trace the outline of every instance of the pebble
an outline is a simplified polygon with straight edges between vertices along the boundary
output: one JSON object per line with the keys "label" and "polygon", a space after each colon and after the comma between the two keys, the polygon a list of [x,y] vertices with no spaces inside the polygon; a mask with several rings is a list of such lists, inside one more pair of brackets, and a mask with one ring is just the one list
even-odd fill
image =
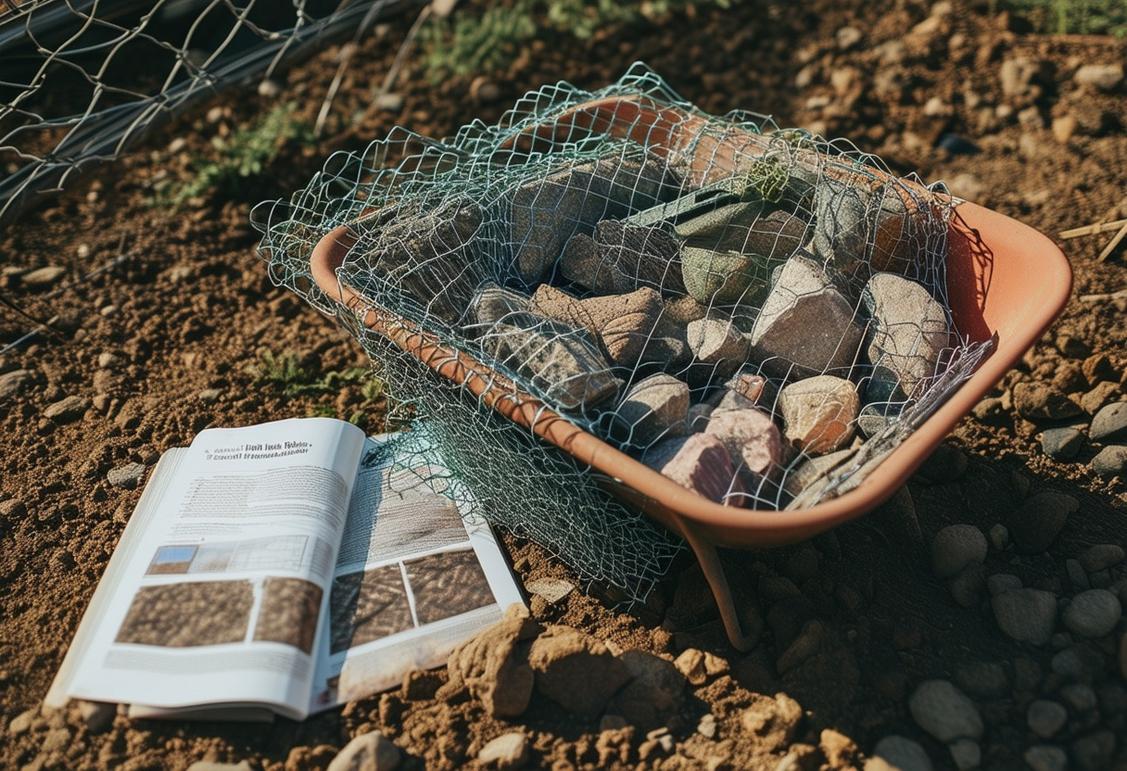
{"label": "pebble", "polygon": [[862,331],[854,319],[853,305],[836,288],[820,264],[805,257],[796,256],[787,261],[778,276],[748,337],[756,357],[763,362],[763,370],[769,374],[784,376],[791,375],[792,365],[807,374],[819,374],[832,369],[846,369],[851,365],[862,339]]}
{"label": "pebble", "polygon": [[1101,478],[1108,479],[1127,474],[1127,446],[1121,445],[1112,445],[1104,448],[1091,460],[1090,464],[1094,473]]}
{"label": "pebble", "polygon": [[967,738],[976,739],[982,735],[984,726],[976,705],[958,688],[946,680],[928,680],[919,685],[909,699],[909,709],[914,720],[921,728],[941,742],[949,743],[957,739]]}
{"label": "pebble", "polygon": [[1070,515],[1080,507],[1076,499],[1069,495],[1052,491],[1044,491],[1032,495],[1015,513],[1009,522],[1010,533],[1019,549],[1027,553],[1042,553],[1056,538]]}
{"label": "pebble", "polygon": [[715,738],[717,731],[717,726],[715,716],[711,713],[706,713],[699,721],[696,729],[697,733],[709,739]]}
{"label": "pebble", "polygon": [[748,342],[731,321],[711,318],[705,318],[690,322],[687,326],[687,341],[696,361],[711,368],[716,375],[726,378],[735,373],[743,364],[748,354]]}
{"label": "pebble", "polygon": [[144,475],[146,468],[145,464],[133,462],[112,469],[108,472],[106,477],[108,482],[113,486],[130,490],[135,489]]}
{"label": "pebble", "polygon": [[39,709],[34,707],[18,714],[10,721],[7,727],[8,735],[15,736],[28,732],[32,727],[39,715]]}
{"label": "pebble", "polygon": [[399,766],[401,759],[400,750],[387,738],[377,731],[373,731],[359,735],[351,740],[328,764],[327,771],[392,771]]}
{"label": "pebble", "polygon": [[1083,411],[1080,405],[1063,394],[1056,391],[1046,383],[1038,382],[1022,382],[1015,385],[1012,392],[1014,407],[1021,416],[1032,421],[1063,420],[1081,415]]}
{"label": "pebble", "polygon": [[779,430],[767,413],[754,408],[729,410],[714,412],[704,434],[714,436],[726,446],[734,461],[741,460],[747,470],[765,477],[781,464],[783,456],[783,441]]}
{"label": "pebble", "polygon": [[26,287],[37,288],[47,287],[54,284],[66,273],[66,268],[59,266],[46,266],[28,272],[23,274],[20,278],[21,283]]}
{"label": "pebble", "polygon": [[44,417],[61,422],[69,422],[82,417],[88,406],[87,400],[79,396],[71,395],[49,405],[43,412]]}
{"label": "pebble", "polygon": [[218,401],[222,393],[220,389],[214,388],[207,388],[198,392],[197,397],[205,404],[213,404]]}
{"label": "pebble", "polygon": [[1087,64],[1078,68],[1072,79],[1081,86],[1089,86],[1104,91],[1113,91],[1124,79],[1124,67],[1120,64]]}
{"label": "pebble", "polygon": [[797,381],[784,387],[779,394],[778,405],[784,424],[784,436],[798,449],[811,455],[822,455],[842,448],[853,435],[853,425],[860,409],[860,401],[853,383],[845,379],[829,375],[822,375]]}
{"label": "pebble", "polygon": [[1085,590],[1090,588],[1090,583],[1087,574],[1078,560],[1068,558],[1065,562],[1065,567],[1069,582],[1074,589],[1081,590]]}
{"label": "pebble", "polygon": [[1068,759],[1064,750],[1058,747],[1050,745],[1036,745],[1027,749],[1022,756],[1026,763],[1032,771],[1067,771],[1068,765]]}
{"label": "pebble", "polygon": [[1070,709],[1077,713],[1086,713],[1094,711],[1098,704],[1098,698],[1094,690],[1089,685],[1081,683],[1074,683],[1062,687],[1059,694]]}
{"label": "pebble", "polygon": [[1068,718],[1067,710],[1057,702],[1043,699],[1039,699],[1030,703],[1027,712],[1027,723],[1030,729],[1038,736],[1042,738],[1049,738],[1056,734],[1067,722]]}
{"label": "pebble", "polygon": [[1116,544],[1096,544],[1085,549],[1079,556],[1079,561],[1085,570],[1092,573],[1112,567],[1122,562],[1127,556],[1123,547]]}
{"label": "pebble", "polygon": [[385,92],[379,94],[375,101],[375,105],[379,110],[387,112],[399,112],[402,108],[404,103],[404,99],[402,95],[394,92]]}
{"label": "pebble", "polygon": [[1071,743],[1070,747],[1073,758],[1081,771],[1103,771],[1109,768],[1116,745],[1116,735],[1108,730],[1100,730],[1090,734],[1076,739]]}
{"label": "pebble", "polygon": [[103,733],[111,727],[117,713],[117,705],[112,703],[79,700],[77,704],[79,716],[89,732],[93,734]]}
{"label": "pebble", "polygon": [[931,296],[923,286],[904,277],[889,273],[877,273],[870,278],[862,295],[862,302],[872,319],[873,326],[866,348],[868,359],[874,369],[866,394],[867,401],[891,401],[895,395],[902,397],[911,395],[920,383],[935,375],[940,354],[949,344],[949,325],[943,306]]}
{"label": "pebble", "polygon": [[965,608],[977,607],[985,582],[985,567],[979,563],[972,563],[963,568],[955,577],[950,580],[948,587],[957,604]]}
{"label": "pebble", "polygon": [[1000,663],[992,662],[966,662],[957,665],[955,669],[955,680],[957,685],[966,692],[975,696],[987,698],[1005,696],[1009,691],[1009,683],[1005,669]]}
{"label": "pebble", "polygon": [[634,444],[649,444],[661,438],[685,432],[690,401],[689,386],[671,375],[658,373],[638,381],[627,393],[616,412],[616,417],[629,431],[629,441]]}
{"label": "pebble", "polygon": [[1073,137],[1078,126],[1078,122],[1075,116],[1068,114],[1054,118],[1051,124],[1051,130],[1054,137],[1060,144],[1067,144],[1069,140]]}
{"label": "pebble", "polygon": [[1092,421],[1089,431],[1089,436],[1092,441],[1104,443],[1112,443],[1127,439],[1127,402],[1118,402],[1104,407],[1097,412]]}
{"label": "pebble", "polygon": [[837,45],[840,50],[848,50],[860,43],[863,38],[863,33],[857,27],[851,26],[845,26],[838,29],[835,34],[835,38]]}
{"label": "pebble", "polygon": [[1101,381],[1080,397],[1079,402],[1082,409],[1087,414],[1096,415],[1103,408],[1110,403],[1119,392],[1119,384],[1108,381]]}
{"label": "pebble", "polygon": [[1075,428],[1070,427],[1051,428],[1042,433],[1041,444],[1043,452],[1049,457],[1060,460],[1067,460],[1075,457],[1083,446],[1085,439],[1083,432]]}
{"label": "pebble", "polygon": [[962,771],[968,771],[979,767],[981,763],[981,749],[978,743],[969,739],[960,739],[950,745],[949,750],[956,767]]}
{"label": "pebble", "polygon": [[903,771],[932,771],[933,766],[925,750],[919,743],[906,737],[895,735],[891,735],[883,738],[878,742],[871,753],[873,757],[882,759],[887,764],[887,768]]}
{"label": "pebble", "polygon": [[1066,627],[1075,634],[1090,638],[1101,638],[1112,631],[1122,615],[1122,607],[1116,595],[1104,589],[1090,589],[1074,596],[1064,611],[1063,620]]}
{"label": "pebble", "polygon": [[478,762],[485,767],[505,770],[521,768],[526,762],[528,754],[528,739],[521,731],[513,731],[502,735],[489,741],[481,750],[478,755]]}
{"label": "pebble", "polygon": [[984,562],[988,548],[986,538],[976,526],[968,524],[957,524],[948,526],[939,531],[932,543],[931,553],[933,570],[939,578],[949,578],[958,574],[968,565]]}
{"label": "pebble", "polygon": [[32,379],[32,373],[25,369],[17,369],[0,375],[0,400],[11,397],[19,393]]}
{"label": "pebble", "polygon": [[1010,542],[1010,536],[1008,528],[1003,523],[997,523],[990,527],[988,534],[990,542],[994,549],[998,551],[1002,551],[1007,548]]}
{"label": "pebble", "polygon": [[1020,642],[1027,642],[1037,645],[1044,645],[1050,641],[1055,627],[1057,610],[1056,598],[1052,593],[1036,589],[1025,588],[1000,592],[992,597],[991,603],[994,615],[1000,629],[1008,636]]}
{"label": "pebble", "polygon": [[1068,679],[1082,681],[1091,679],[1104,669],[1104,661],[1102,655],[1088,646],[1081,644],[1077,644],[1061,650],[1052,657],[1050,665],[1052,672],[1057,675]]}

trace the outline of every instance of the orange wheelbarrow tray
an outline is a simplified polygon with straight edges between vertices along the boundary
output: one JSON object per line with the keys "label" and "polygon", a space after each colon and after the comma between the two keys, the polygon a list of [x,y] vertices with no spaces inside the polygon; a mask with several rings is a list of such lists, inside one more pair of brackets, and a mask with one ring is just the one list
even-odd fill
{"label": "orange wheelbarrow tray", "polygon": [[[683,487],[583,429],[474,358],[441,343],[436,336],[379,307],[340,280],[337,272],[358,237],[348,224],[334,229],[319,241],[311,256],[311,275],[327,296],[361,317],[363,323],[427,365],[440,376],[463,385],[489,407],[609,478],[608,490],[680,536],[690,545],[714,594],[727,635],[735,648],[747,651],[754,643],[740,629],[732,594],[719,562],[717,547],[754,548],[798,542],[869,512],[893,494],[954,427],[1026,352],[1061,311],[1070,294],[1072,274],[1067,259],[1050,239],[1022,223],[973,203],[956,200],[948,235],[947,292],[955,327],[973,343],[995,338],[995,350],[935,412],[878,463],[854,489],[808,508],[782,511],[745,509],[719,504]],[[688,163],[691,183],[702,184],[723,167],[722,163],[767,142],[763,136],[740,132],[701,141],[695,114],[639,97],[613,97],[575,106],[550,124],[525,131],[510,140],[513,146],[552,140],[551,136],[573,136],[577,129],[646,139],[652,150],[655,136],[662,140],[658,152]],[[848,166],[827,172],[849,177]]]}

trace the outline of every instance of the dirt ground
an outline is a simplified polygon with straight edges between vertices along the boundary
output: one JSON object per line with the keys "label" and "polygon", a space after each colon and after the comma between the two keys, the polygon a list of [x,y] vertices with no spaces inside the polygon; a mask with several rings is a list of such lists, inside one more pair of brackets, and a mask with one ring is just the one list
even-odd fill
{"label": "dirt ground", "polygon": [[[359,346],[296,298],[270,285],[248,217],[254,202],[287,194],[311,176],[332,149],[357,149],[398,123],[432,136],[443,136],[476,116],[491,122],[524,91],[562,78],[587,88],[606,84],[641,58],[707,111],[749,109],[854,142],[882,156],[895,171],[948,182],[953,191],[1050,233],[1127,213],[1127,83],[1104,90],[1077,81],[1078,67],[1125,62],[1127,42],[1105,37],[1033,35],[1005,14],[989,16],[985,3],[894,3],[733,4],[732,10],[699,8],[662,26],[642,25],[596,33],[592,40],[537,38],[488,89],[466,77],[431,85],[410,60],[398,88],[405,101],[397,113],[369,109],[370,85],[381,81],[411,20],[399,18],[363,43],[337,98],[327,142],[288,145],[279,160],[233,195],[174,210],[151,204],[154,183],[184,173],[194,154],[274,103],[265,97],[229,94],[167,126],[127,159],[97,171],[0,233],[0,289],[33,316],[58,317],[51,331],[0,356],[0,375],[26,369],[0,401],[0,767],[183,768],[200,759],[267,769],[324,768],[352,736],[377,729],[402,749],[405,768],[471,766],[488,740],[517,729],[528,738],[527,764],[545,767],[776,768],[861,767],[881,739],[893,734],[919,742],[935,767],[1038,768],[1127,769],[1127,646],[1124,620],[1099,639],[1082,639],[1061,627],[1046,646],[1017,642],[998,629],[986,580],[1002,573],[1063,599],[1091,586],[1127,595],[1127,567],[1122,560],[1086,571],[1088,546],[1127,543],[1127,479],[1099,477],[1090,464],[1099,447],[1086,443],[1072,460],[1054,460],[1041,449],[1040,431],[1058,425],[1086,425],[1100,405],[1124,400],[1127,310],[1124,248],[1102,263],[1095,258],[1111,234],[1062,242],[1075,272],[1073,296],[1063,316],[890,504],[868,517],[801,546],[724,556],[747,615],[765,620],[758,647],[744,655],[727,646],[698,569],[685,557],[644,607],[625,612],[606,603],[597,587],[531,606],[539,622],[568,625],[619,650],[635,648],[673,657],[696,648],[719,659],[664,728],[672,740],[570,714],[539,694],[520,718],[492,718],[475,699],[444,699],[431,688],[406,687],[300,723],[280,719],[271,727],[86,718],[37,710],[141,491],[106,477],[130,461],[150,466],[168,448],[187,444],[200,429],[318,413],[348,417],[363,403],[362,427],[382,430],[381,403],[354,380],[293,394],[253,373],[266,351],[293,352],[310,381],[367,363]],[[990,547],[980,572],[954,587],[933,572],[929,550],[936,532],[949,524],[971,523],[986,533],[1002,522],[1016,538],[1035,515],[1028,502],[1043,490],[1062,493],[1076,504],[1048,548]],[[923,729],[908,704],[921,682],[951,680],[974,701],[984,726],[974,750],[958,742],[954,752]],[[288,72],[281,96],[311,120],[337,68],[335,47]],[[505,539],[520,580],[570,576],[567,568],[532,544]],[[1050,419],[1021,404],[1022,384],[1037,384],[1084,405],[1079,415]],[[1066,721],[1046,737],[1034,732],[1029,707],[1037,699],[1066,704]],[[780,736],[747,718],[768,701],[777,718],[795,701],[802,710]],[[66,269],[52,285],[34,288],[21,281],[23,270],[50,265]],[[28,330],[27,319],[6,311],[0,318],[0,346]],[[812,649],[796,660],[793,643],[813,636]],[[713,735],[698,728],[710,713]]]}

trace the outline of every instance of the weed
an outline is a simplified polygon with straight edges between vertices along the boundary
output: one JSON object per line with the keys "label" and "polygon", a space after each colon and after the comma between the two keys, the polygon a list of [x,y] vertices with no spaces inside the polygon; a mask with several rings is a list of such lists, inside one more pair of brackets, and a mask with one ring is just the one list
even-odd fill
{"label": "weed", "polygon": [[1061,34],[1107,34],[1122,38],[1127,36],[1127,3],[1122,0],[991,0],[992,11],[1007,10],[1029,21],[1039,32]]}

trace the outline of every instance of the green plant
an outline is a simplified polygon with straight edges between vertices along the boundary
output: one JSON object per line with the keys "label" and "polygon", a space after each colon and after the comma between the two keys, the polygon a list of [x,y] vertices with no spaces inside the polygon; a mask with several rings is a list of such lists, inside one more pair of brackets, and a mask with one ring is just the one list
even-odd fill
{"label": "green plant", "polygon": [[346,385],[363,381],[361,388],[362,395],[369,389],[378,389],[375,393],[382,394],[383,385],[380,381],[373,379],[365,380],[369,370],[362,367],[353,367],[338,371],[330,371],[319,377],[302,367],[298,358],[293,352],[274,353],[266,348],[259,352],[256,362],[248,366],[247,370],[257,384],[271,384],[278,388],[287,396],[316,395],[337,391]]}
{"label": "green plant", "polygon": [[692,6],[711,5],[727,8],[732,0],[651,0],[627,2],[612,0],[513,0],[508,4],[491,6],[479,15],[458,13],[445,20],[433,20],[422,28],[420,35],[428,77],[436,82],[450,76],[466,76],[480,73],[489,74],[499,72],[516,58],[522,46],[543,29],[580,39],[588,39],[601,29],[640,23],[661,21]]}
{"label": "green plant", "polygon": [[235,194],[242,180],[258,174],[276,158],[288,142],[295,141],[305,145],[315,139],[311,127],[295,117],[297,106],[294,102],[275,106],[254,123],[239,127],[228,137],[215,137],[212,141],[214,155],[194,160],[191,166],[189,178],[170,185],[161,197],[169,203],[178,206],[190,200],[212,194]]}
{"label": "green plant", "polygon": [[1122,0],[991,0],[991,11],[1005,10],[1026,19],[1038,32],[1056,34],[1104,34],[1127,38],[1127,3]]}

